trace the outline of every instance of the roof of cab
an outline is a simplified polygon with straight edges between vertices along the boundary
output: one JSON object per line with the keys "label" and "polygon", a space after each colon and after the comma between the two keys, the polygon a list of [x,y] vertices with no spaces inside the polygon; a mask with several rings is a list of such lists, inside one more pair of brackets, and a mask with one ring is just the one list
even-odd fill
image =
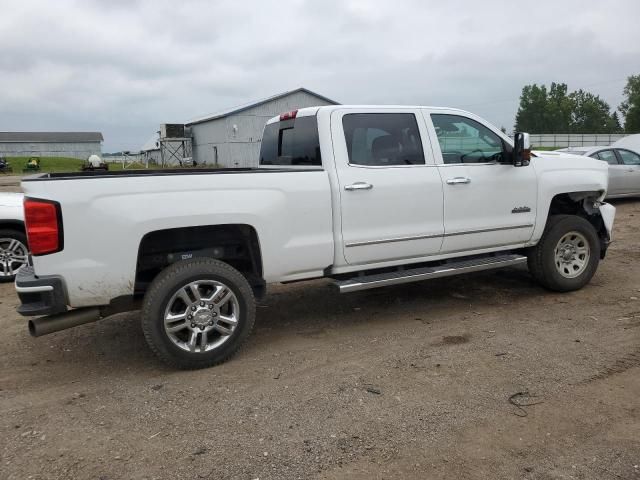
{"label": "roof of cab", "polygon": [[[456,112],[468,115],[475,116],[473,113],[461,109],[450,107],[420,106],[418,105],[331,105],[327,106],[308,107],[297,110],[297,117],[316,115],[321,110],[325,111],[330,110],[355,109],[363,110],[400,109],[420,109],[439,110],[451,112]],[[267,121],[267,124],[275,123],[280,120],[280,115],[273,117]]]}

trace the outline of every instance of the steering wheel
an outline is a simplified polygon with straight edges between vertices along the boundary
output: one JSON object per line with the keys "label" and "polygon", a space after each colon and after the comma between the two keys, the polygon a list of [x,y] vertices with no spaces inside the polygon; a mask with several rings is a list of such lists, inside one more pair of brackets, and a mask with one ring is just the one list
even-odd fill
{"label": "steering wheel", "polygon": [[503,157],[502,156],[503,152],[502,151],[498,151],[490,156],[491,157],[485,157],[492,161],[501,161]]}
{"label": "steering wheel", "polygon": [[443,160],[445,164],[450,163],[458,163],[458,161],[456,160],[452,162],[447,162],[447,157],[456,156],[458,157],[456,158],[461,158],[462,152],[460,151],[452,150],[448,150],[446,151],[442,151],[442,154]]}
{"label": "steering wheel", "polygon": [[479,149],[476,149],[472,151],[465,154],[460,155],[460,158],[463,163],[464,163],[464,161],[465,157],[469,156],[477,152],[479,152],[484,160],[485,156],[484,155],[484,151]]}

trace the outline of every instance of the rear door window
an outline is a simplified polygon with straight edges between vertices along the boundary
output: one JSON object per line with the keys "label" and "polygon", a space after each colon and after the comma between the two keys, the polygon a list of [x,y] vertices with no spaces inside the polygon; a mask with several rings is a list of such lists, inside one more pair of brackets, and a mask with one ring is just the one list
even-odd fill
{"label": "rear door window", "polygon": [[304,116],[302,117],[271,123],[265,127],[260,152],[260,165],[295,166],[322,166],[316,116]]}
{"label": "rear door window", "polygon": [[624,165],[640,165],[640,155],[637,154],[628,150],[618,149],[618,153]]}
{"label": "rear door window", "polygon": [[354,165],[383,167],[390,166],[424,165],[425,161],[421,139],[415,115],[410,113],[355,113],[344,115],[342,121],[349,159],[349,164]]}

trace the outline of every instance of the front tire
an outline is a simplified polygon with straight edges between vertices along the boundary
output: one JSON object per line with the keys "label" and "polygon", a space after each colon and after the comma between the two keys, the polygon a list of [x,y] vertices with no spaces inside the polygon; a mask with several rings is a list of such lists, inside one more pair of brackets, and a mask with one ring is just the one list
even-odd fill
{"label": "front tire", "polygon": [[163,270],[153,281],[145,296],[142,313],[142,328],[147,342],[154,353],[168,365],[182,369],[196,369],[209,367],[226,361],[239,349],[251,332],[255,319],[255,301],[252,289],[244,276],[230,265],[213,259],[200,258],[176,263]]}
{"label": "front tire", "polygon": [[563,292],[578,290],[588,283],[596,272],[599,263],[600,241],[593,225],[583,218],[573,215],[554,215],[549,218],[542,237],[537,245],[528,251],[528,265],[531,274],[541,285],[552,291]]}

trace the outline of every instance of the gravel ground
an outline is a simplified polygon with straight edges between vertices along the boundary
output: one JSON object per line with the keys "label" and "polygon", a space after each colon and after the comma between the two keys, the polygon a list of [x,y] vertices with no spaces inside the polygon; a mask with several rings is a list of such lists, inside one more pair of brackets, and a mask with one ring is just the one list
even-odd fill
{"label": "gravel ground", "polygon": [[231,362],[205,371],[179,372],[164,368],[148,351],[135,312],[37,339],[28,336],[25,321],[15,313],[17,299],[11,285],[0,285],[0,477],[8,479],[223,479],[388,479],[392,478],[467,479],[640,479],[640,201],[617,201],[616,240],[589,287],[570,294],[552,294],[535,285],[524,269],[513,269],[342,295],[334,293],[325,281],[274,287],[258,311],[255,335]]}

